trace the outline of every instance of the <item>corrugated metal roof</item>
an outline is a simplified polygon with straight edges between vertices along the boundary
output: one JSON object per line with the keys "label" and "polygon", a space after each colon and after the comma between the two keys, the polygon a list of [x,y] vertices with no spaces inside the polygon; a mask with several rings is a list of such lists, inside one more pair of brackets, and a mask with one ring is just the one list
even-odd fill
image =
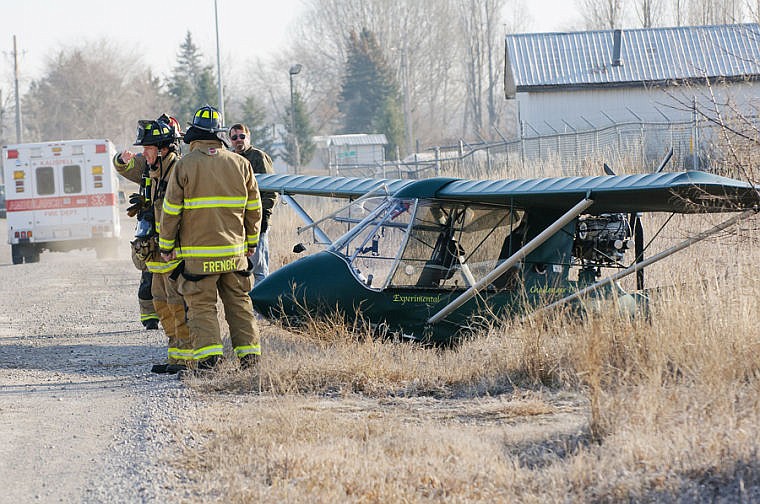
{"label": "corrugated metal roof", "polygon": [[731,78],[760,77],[760,27],[757,23],[743,24],[621,30],[621,65],[613,67],[613,30],[561,33],[537,33],[506,35],[506,60],[511,66],[518,92],[549,86],[619,85],[624,83],[659,82],[674,80],[724,77]]}
{"label": "corrugated metal roof", "polygon": [[334,135],[328,137],[328,145],[387,145],[387,140],[385,134],[348,134],[346,135]]}

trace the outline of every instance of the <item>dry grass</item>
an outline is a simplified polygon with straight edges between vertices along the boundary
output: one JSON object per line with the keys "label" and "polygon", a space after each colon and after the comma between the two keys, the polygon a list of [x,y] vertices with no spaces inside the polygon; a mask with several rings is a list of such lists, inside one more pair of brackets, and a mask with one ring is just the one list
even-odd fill
{"label": "dry grass", "polygon": [[[760,502],[760,334],[755,317],[760,311],[760,289],[755,285],[758,257],[752,232],[715,239],[647,272],[650,285],[677,285],[653,298],[650,316],[631,319],[610,309],[582,320],[554,312],[503,323],[451,349],[431,349],[412,344],[377,341],[332,321],[314,321],[308,330],[297,333],[264,324],[264,353],[259,373],[242,373],[231,367],[213,379],[191,381],[200,403],[198,414],[173,427],[185,449],[174,464],[191,503],[202,498],[230,502]],[[673,241],[708,224],[709,217],[681,218],[663,239]],[[286,257],[276,242],[290,243],[284,222],[272,240],[275,256]]]}

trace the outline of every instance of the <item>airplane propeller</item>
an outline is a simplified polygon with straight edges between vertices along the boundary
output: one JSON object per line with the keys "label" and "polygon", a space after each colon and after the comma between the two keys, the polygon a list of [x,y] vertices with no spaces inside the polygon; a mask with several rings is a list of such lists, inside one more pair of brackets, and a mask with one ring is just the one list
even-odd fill
{"label": "airplane propeller", "polygon": [[[644,232],[641,217],[641,213],[634,213],[632,212],[629,217],[629,221],[633,231],[634,245],[635,263],[641,263],[644,259]],[[643,268],[636,272],[636,285],[638,291],[644,289],[644,271]]]}
{"label": "airplane propeller", "polygon": [[[632,212],[628,215],[634,241],[634,245],[635,263],[641,263],[644,259],[644,232],[641,217],[641,213]],[[637,290],[644,290],[644,272],[643,268],[636,272],[636,282]],[[668,154],[656,170],[656,173],[661,173],[673,155],[673,149],[671,148]],[[616,174],[610,166],[604,163],[603,170],[606,175],[614,176]]]}

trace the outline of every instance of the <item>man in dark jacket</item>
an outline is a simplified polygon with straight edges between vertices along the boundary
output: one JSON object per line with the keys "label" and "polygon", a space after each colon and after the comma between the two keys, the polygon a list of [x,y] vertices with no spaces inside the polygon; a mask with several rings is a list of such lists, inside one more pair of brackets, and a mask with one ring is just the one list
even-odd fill
{"label": "man in dark jacket", "polygon": [[[262,214],[262,219],[258,245],[255,253],[251,258],[253,265],[253,274],[256,283],[264,279],[269,273],[269,263],[268,230],[273,208],[277,202],[278,194],[271,192],[261,192]],[[249,160],[255,173],[261,174],[265,173],[269,174],[274,173],[272,160],[268,154],[263,151],[253,147],[250,143],[250,130],[245,124],[237,123],[230,127],[230,139],[235,152]]]}

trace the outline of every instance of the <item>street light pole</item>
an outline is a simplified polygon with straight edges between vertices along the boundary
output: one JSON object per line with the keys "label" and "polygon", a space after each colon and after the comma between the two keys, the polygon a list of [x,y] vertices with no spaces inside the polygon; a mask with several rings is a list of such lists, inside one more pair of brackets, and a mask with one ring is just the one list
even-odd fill
{"label": "street light pole", "polygon": [[294,173],[298,175],[300,163],[300,155],[298,142],[298,138],[296,132],[295,109],[294,77],[296,75],[301,71],[302,65],[297,63],[291,66],[289,70],[290,82],[291,114],[291,139],[293,143],[293,165]]}
{"label": "street light pole", "polygon": [[220,54],[219,31],[217,0],[214,0],[215,21],[216,33],[217,64],[218,90],[218,108],[220,115],[221,124],[225,124],[224,117],[224,106],[222,82]]}

